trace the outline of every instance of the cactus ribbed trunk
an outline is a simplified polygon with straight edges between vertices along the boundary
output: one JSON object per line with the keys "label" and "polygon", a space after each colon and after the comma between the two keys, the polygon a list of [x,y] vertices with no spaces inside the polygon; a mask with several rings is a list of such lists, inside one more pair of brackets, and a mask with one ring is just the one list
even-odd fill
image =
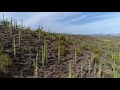
{"label": "cactus ribbed trunk", "polygon": [[14,31],[16,29],[15,22],[15,18],[14,21]]}
{"label": "cactus ribbed trunk", "polygon": [[83,77],[82,73],[83,71],[82,62],[80,66],[81,72],[80,70],[81,79]]}
{"label": "cactus ribbed trunk", "polygon": [[15,35],[13,35],[13,47],[14,53],[14,57],[16,57],[16,44],[15,39]]}
{"label": "cactus ribbed trunk", "polygon": [[90,59],[89,61],[89,73],[90,75],[91,65],[91,63],[90,65],[91,61]]}
{"label": "cactus ribbed trunk", "polygon": [[40,37],[41,31],[40,26],[39,25],[38,34],[39,39],[40,41]]}
{"label": "cactus ribbed trunk", "polygon": [[21,31],[19,27],[19,48],[21,45]]}
{"label": "cactus ribbed trunk", "polygon": [[46,48],[45,52],[46,50],[46,62],[48,59],[48,44],[46,42],[45,46]]}
{"label": "cactus ribbed trunk", "polygon": [[38,78],[39,77],[38,72],[38,50],[37,52],[36,58],[35,71],[35,77]]}
{"label": "cactus ribbed trunk", "polygon": [[59,34],[59,38],[58,49],[58,64],[60,64],[60,36]]}
{"label": "cactus ribbed trunk", "polygon": [[114,60],[112,68],[113,68],[113,73],[114,79],[116,75],[115,72],[116,74],[115,67],[115,60]]}
{"label": "cactus ribbed trunk", "polygon": [[42,66],[44,66],[44,46],[42,44]]}
{"label": "cactus ribbed trunk", "polygon": [[77,57],[76,46],[75,49],[75,63],[77,61]]}
{"label": "cactus ribbed trunk", "polygon": [[101,78],[101,60],[99,60],[99,69],[98,74],[98,78]]}
{"label": "cactus ribbed trunk", "polygon": [[72,78],[72,71],[71,60],[69,63],[68,70],[69,68],[68,78]]}
{"label": "cactus ribbed trunk", "polygon": [[10,34],[12,36],[13,25],[13,21],[11,16],[11,23]]}

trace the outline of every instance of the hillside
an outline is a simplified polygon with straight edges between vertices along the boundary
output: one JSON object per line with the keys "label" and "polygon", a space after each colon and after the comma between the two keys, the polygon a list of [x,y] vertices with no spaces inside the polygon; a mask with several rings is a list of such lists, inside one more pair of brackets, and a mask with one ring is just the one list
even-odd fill
{"label": "hillside", "polygon": [[108,77],[106,78],[115,77],[119,77],[120,74],[119,67],[120,62],[118,58],[120,57],[119,53],[119,49],[120,45],[116,45],[115,43],[111,42],[109,42],[101,41],[95,38],[89,36],[81,35],[75,35],[51,33],[50,31],[46,32],[45,32],[43,28],[39,27],[37,30],[33,31],[29,28],[23,28],[23,25],[14,25],[5,21],[2,22],[5,22],[0,25],[0,40],[1,44],[0,53],[0,65],[1,63],[0,72],[0,77],[7,77],[12,78],[10,77],[19,78],[70,78],[101,78]]}

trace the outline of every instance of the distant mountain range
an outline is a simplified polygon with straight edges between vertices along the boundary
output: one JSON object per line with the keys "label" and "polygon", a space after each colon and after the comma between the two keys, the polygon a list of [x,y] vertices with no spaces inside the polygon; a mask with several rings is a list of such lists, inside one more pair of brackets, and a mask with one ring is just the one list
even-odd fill
{"label": "distant mountain range", "polygon": [[120,36],[120,32],[119,34],[89,34],[89,36],[99,37],[102,36]]}

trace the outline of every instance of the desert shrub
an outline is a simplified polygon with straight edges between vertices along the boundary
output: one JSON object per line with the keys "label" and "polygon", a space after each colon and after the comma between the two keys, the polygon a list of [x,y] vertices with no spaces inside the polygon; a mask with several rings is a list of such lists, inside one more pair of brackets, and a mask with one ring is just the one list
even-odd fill
{"label": "desert shrub", "polygon": [[8,55],[4,54],[3,54],[1,55],[0,56],[0,72],[7,73],[8,71],[8,66],[11,65],[12,61],[10,57]]}
{"label": "desert shrub", "polygon": [[6,54],[4,54],[2,53],[3,49],[3,45],[4,44],[0,43],[0,72],[7,73],[8,69],[8,67],[11,63],[11,58]]}
{"label": "desert shrub", "polygon": [[98,54],[96,54],[94,59],[93,62],[97,64],[98,66],[99,64],[100,58]]}
{"label": "desert shrub", "polygon": [[111,59],[112,58],[111,53],[106,53],[105,58],[107,59]]}
{"label": "desert shrub", "polygon": [[97,47],[92,47],[92,52],[96,54],[101,54],[101,49]]}

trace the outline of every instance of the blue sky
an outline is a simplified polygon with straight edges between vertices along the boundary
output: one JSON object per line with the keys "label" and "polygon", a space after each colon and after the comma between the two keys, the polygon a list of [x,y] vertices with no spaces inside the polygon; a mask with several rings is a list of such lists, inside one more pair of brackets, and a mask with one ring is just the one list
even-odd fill
{"label": "blue sky", "polygon": [[38,28],[38,26],[42,24],[45,30],[47,31],[49,29],[53,32],[65,33],[80,34],[115,34],[120,33],[120,12],[0,12],[0,19],[2,19],[3,13],[5,14],[5,18],[8,18],[10,20],[11,17],[16,18],[19,24],[22,18],[25,26],[29,26],[33,28],[33,29]]}

